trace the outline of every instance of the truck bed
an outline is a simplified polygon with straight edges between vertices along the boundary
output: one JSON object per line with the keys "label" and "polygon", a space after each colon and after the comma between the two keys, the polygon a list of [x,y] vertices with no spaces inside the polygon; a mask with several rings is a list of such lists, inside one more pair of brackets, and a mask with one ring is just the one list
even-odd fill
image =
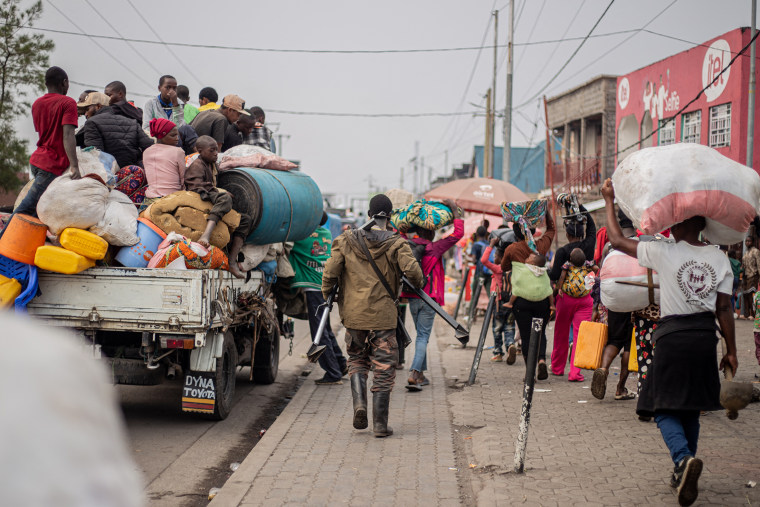
{"label": "truck bed", "polygon": [[178,270],[134,268],[95,267],[75,275],[69,275],[40,271],[39,280],[41,294],[28,304],[29,314],[51,325],[83,329],[115,331],[140,331],[179,334],[205,334],[208,329],[223,326],[215,301],[219,300],[226,309],[228,300],[233,311],[236,297],[242,291],[258,291],[263,275],[255,270],[248,281],[236,278],[227,271],[207,270]]}

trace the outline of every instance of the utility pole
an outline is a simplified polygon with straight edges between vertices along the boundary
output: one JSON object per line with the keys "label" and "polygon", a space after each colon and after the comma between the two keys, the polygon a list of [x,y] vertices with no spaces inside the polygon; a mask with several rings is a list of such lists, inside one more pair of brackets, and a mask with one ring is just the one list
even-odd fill
{"label": "utility pole", "polygon": [[401,167],[400,169],[400,173],[399,188],[402,189],[404,188],[404,167]]}
{"label": "utility pole", "polygon": [[415,141],[415,146],[414,169],[414,192],[415,198],[419,192],[418,182],[419,182],[418,172],[419,168],[419,141]]}
{"label": "utility pole", "polygon": [[[756,42],[753,42],[750,49],[750,74],[748,96],[748,119],[747,142],[747,150],[746,165],[753,168],[754,129],[755,109],[755,94],[756,80],[755,76],[756,68]],[[756,16],[757,0],[752,0],[751,13],[751,37],[754,37],[756,32]]]}
{"label": "utility pole", "polygon": [[512,95],[513,73],[513,53],[514,21],[514,0],[510,0],[510,10],[508,36],[508,59],[506,85],[506,103],[504,119],[504,143],[502,163],[502,179],[508,183],[510,179],[511,149],[512,113]]}
{"label": "utility pole", "polygon": [[497,64],[498,58],[498,27],[499,11],[496,9],[493,13],[494,19],[494,42],[493,65],[492,84],[491,93],[492,97],[490,113],[491,115],[490,121],[491,131],[490,135],[491,155],[491,166],[489,172],[489,177],[493,178],[495,175],[494,167],[495,161],[495,133],[496,101]]}
{"label": "utility pole", "polygon": [[492,144],[493,140],[493,131],[492,133],[493,124],[491,116],[491,110],[492,96],[491,89],[489,88],[486,95],[486,128],[484,148],[484,157],[482,174],[484,178],[488,178],[492,177],[492,173],[493,161],[492,163],[493,148]]}
{"label": "utility pole", "polygon": [[424,157],[421,157],[420,160],[420,194],[424,193],[426,187],[424,177],[424,172],[425,166],[424,161]]}
{"label": "utility pole", "polygon": [[282,156],[283,156],[283,138],[288,139],[292,136],[289,135],[281,134],[277,134],[278,140],[277,146],[276,147],[278,152],[277,155]]}
{"label": "utility pole", "polygon": [[447,182],[449,178],[448,177],[448,150],[445,150],[444,155],[445,155],[444,164],[444,181]]}

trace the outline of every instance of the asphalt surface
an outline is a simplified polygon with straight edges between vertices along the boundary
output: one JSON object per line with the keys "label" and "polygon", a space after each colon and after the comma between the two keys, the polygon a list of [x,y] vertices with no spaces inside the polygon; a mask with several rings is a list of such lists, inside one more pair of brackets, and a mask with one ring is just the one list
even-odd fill
{"label": "asphalt surface", "polygon": [[181,378],[166,382],[158,386],[116,386],[127,427],[130,448],[137,464],[144,477],[146,497],[149,505],[166,507],[207,505],[210,488],[221,487],[232,472],[230,465],[241,462],[260,439],[260,430],[266,430],[287,404],[299,386],[307,379],[304,374],[315,368],[304,358],[310,344],[308,322],[296,321],[293,355],[288,357],[289,340],[281,339],[279,372],[275,383],[268,385],[256,385],[248,380],[250,369],[246,367],[238,370],[234,406],[228,418],[222,421],[210,421],[198,415],[182,412],[180,408]]}

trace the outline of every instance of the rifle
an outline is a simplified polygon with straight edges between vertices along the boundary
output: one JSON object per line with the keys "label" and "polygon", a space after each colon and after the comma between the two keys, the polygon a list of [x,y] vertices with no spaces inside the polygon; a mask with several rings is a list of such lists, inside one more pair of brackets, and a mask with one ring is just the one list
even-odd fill
{"label": "rifle", "polygon": [[325,308],[320,319],[320,322],[312,345],[307,353],[307,357],[310,362],[315,363],[325,350],[326,346],[324,345],[320,345],[321,338],[323,334],[338,291],[338,284],[336,283],[332,288],[324,305],[319,305],[318,310],[324,306]]}
{"label": "rifle", "polygon": [[407,285],[409,290],[413,292],[424,302],[444,319],[455,331],[455,337],[462,345],[466,345],[469,340],[469,331],[460,324],[453,318],[439,305],[422,290],[415,287],[409,279],[404,275],[402,275],[402,281]]}

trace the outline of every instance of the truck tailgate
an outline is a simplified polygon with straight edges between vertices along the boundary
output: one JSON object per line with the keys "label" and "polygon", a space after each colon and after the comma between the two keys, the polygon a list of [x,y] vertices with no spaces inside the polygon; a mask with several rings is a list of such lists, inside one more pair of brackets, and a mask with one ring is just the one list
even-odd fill
{"label": "truck tailgate", "polygon": [[212,323],[212,302],[216,298],[221,287],[227,286],[234,290],[229,293],[230,300],[238,290],[256,290],[260,282],[260,272],[253,272],[251,281],[236,280],[229,272],[206,270],[179,270],[95,267],[74,276],[41,271],[39,280],[41,294],[29,303],[28,310],[31,315],[46,320],[50,324],[63,326],[107,330],[138,331],[152,331],[196,333],[205,331]]}

